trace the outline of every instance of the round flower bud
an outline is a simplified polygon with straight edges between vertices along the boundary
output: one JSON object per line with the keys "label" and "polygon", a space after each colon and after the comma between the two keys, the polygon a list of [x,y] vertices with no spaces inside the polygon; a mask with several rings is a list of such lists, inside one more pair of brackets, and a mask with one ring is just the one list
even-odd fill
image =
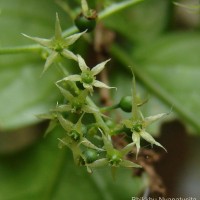
{"label": "round flower bud", "polygon": [[97,151],[93,149],[88,149],[84,151],[83,154],[85,158],[86,163],[91,163],[97,160],[99,155]]}
{"label": "round flower bud", "polygon": [[122,97],[120,101],[119,106],[123,111],[127,112],[131,112],[132,108],[132,96],[125,96],[123,97]]}
{"label": "round flower bud", "polygon": [[82,14],[78,15],[74,21],[74,22],[76,26],[79,30],[81,32],[85,31],[86,29],[88,33],[89,32],[93,31],[96,25],[96,18],[91,18],[87,17]]}

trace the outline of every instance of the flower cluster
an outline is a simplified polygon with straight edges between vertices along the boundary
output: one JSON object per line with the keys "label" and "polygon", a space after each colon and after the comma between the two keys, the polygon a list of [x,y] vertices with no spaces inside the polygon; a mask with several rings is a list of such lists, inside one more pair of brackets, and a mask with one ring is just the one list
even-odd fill
{"label": "flower cluster", "polygon": [[[51,131],[56,125],[60,125],[65,131],[63,138],[59,138],[59,147],[67,146],[73,152],[74,161],[77,165],[86,166],[88,172],[92,172],[93,168],[105,166],[109,166],[113,169],[120,167],[126,167],[130,168],[135,167],[140,167],[139,165],[127,159],[126,155],[134,150],[134,146],[137,149],[136,159],[140,149],[140,138],[144,139],[152,145],[156,145],[166,149],[159,143],[146,131],[146,127],[155,121],[166,115],[166,113],[144,118],[139,108],[144,102],[138,101],[136,93],[136,85],[134,76],[133,74],[132,96],[128,96],[128,98],[124,98],[115,106],[110,107],[111,111],[119,107],[126,112],[131,112],[131,117],[128,119],[124,119],[116,126],[109,126],[108,121],[114,122],[102,113],[110,108],[100,108],[92,101],[91,97],[94,92],[94,87],[110,89],[113,88],[98,80],[96,76],[103,70],[110,59],[98,64],[94,68],[89,68],[82,57],[80,55],[76,55],[67,49],[69,45],[71,45],[85,33],[85,32],[72,35],[68,37],[63,37],[59,21],[58,15],[56,15],[55,36],[51,39],[43,39],[35,37],[25,36],[37,42],[45,48],[49,54],[46,61],[43,72],[45,72],[53,62],[56,62],[56,57],[61,56],[72,59],[77,62],[77,66],[80,68],[80,74],[71,74],[54,83],[61,93],[64,99],[62,104],[57,103],[57,105],[47,114],[43,114],[38,117],[51,120],[47,132]],[[132,141],[122,149],[117,149],[113,146],[111,135],[123,132],[126,133],[126,131],[132,132]],[[88,118],[90,118],[88,123]]]}

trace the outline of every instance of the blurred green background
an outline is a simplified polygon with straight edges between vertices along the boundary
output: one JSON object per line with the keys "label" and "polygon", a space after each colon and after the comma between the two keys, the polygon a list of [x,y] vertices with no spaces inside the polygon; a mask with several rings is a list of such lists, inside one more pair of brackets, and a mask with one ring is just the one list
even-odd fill
{"label": "blurred green background", "polygon": [[[156,171],[165,184],[168,197],[193,197],[200,198],[199,186],[200,174],[200,159],[198,155],[200,148],[200,140],[199,136],[200,130],[200,80],[200,33],[199,8],[176,6],[169,0],[145,0],[140,3],[103,20],[104,25],[115,33],[115,43],[120,45],[122,55],[118,57],[111,49],[112,64],[109,77],[112,85],[117,86],[118,90],[113,95],[113,100],[117,102],[123,95],[130,94],[130,88],[131,76],[127,66],[130,60],[143,76],[136,74],[139,91],[143,94],[149,94],[150,99],[143,109],[147,116],[169,111],[173,107],[171,116],[151,128],[152,134],[160,136],[159,140],[168,150],[155,165]],[[37,53],[2,54],[0,50],[0,100],[0,200],[48,200],[52,199],[59,200],[73,199],[78,200],[86,199],[90,200],[123,200],[142,195],[147,186],[145,177],[133,177],[133,171],[125,169],[120,169],[117,174],[117,178],[114,182],[108,169],[97,170],[91,175],[84,169],[75,166],[70,151],[57,149],[57,138],[64,133],[61,129],[56,129],[46,138],[42,138],[47,124],[38,120],[35,115],[46,112],[55,105],[60,97],[54,83],[60,76],[59,71],[53,67],[40,79],[44,63],[44,59]],[[52,0],[0,0],[0,48],[33,44],[20,34],[24,33],[28,35],[49,38],[54,34],[55,13],[58,12],[63,30],[73,25],[72,19]],[[88,44],[82,38],[71,48],[77,53],[84,54],[89,62],[92,57]],[[199,5],[197,0],[177,1],[185,5]],[[75,1],[67,1],[73,9],[79,6],[79,0]],[[72,70],[76,66],[72,63],[67,61],[66,66]],[[89,1],[91,6],[100,1]],[[115,1],[104,1],[108,6]]]}

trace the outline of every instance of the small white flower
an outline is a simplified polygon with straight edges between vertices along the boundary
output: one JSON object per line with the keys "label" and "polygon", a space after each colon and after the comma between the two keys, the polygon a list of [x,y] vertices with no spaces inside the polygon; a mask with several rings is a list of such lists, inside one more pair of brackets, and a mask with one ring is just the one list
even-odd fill
{"label": "small white flower", "polygon": [[135,78],[133,74],[132,98],[132,117],[129,119],[123,120],[122,123],[127,128],[132,132],[132,138],[133,142],[130,144],[135,144],[137,149],[136,158],[137,158],[140,148],[140,138],[142,138],[153,145],[156,145],[162,148],[166,151],[168,151],[159,143],[147,132],[146,133],[146,129],[149,125],[163,117],[169,114],[170,113],[163,113],[156,115],[144,118],[138,107],[136,99],[136,89]]}
{"label": "small white flower", "polygon": [[109,89],[114,87],[110,87],[103,83],[103,82],[96,80],[96,75],[100,73],[104,68],[106,64],[106,63],[110,61],[110,59],[107,60],[97,65],[90,70],[90,69],[86,64],[83,58],[79,55],[77,55],[78,62],[81,72],[81,74],[79,75],[71,75],[66,77],[61,80],[60,80],[57,82],[64,81],[79,81],[84,85],[82,86],[90,91],[93,91],[93,87],[105,88]]}
{"label": "small white flower", "polygon": [[21,34],[28,38],[36,42],[50,50],[50,53],[46,60],[45,67],[44,65],[43,74],[50,66],[60,55],[65,57],[69,59],[73,59],[73,60],[77,61],[77,56],[73,53],[67,49],[67,48],[78,40],[86,31],[80,33],[74,34],[66,38],[62,36],[62,31],[57,12],[56,15],[55,32],[55,36],[51,39],[47,39],[35,37],[31,37],[25,34]]}

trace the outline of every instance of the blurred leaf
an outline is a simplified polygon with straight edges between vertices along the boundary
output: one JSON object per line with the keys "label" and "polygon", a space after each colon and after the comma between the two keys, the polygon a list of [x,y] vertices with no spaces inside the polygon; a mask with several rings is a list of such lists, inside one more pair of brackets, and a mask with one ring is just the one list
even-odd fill
{"label": "blurred leaf", "polygon": [[56,199],[63,200],[70,199],[79,200],[83,199],[92,200],[100,200],[131,199],[132,196],[136,196],[142,188],[142,182],[137,178],[131,178],[131,170],[118,170],[116,182],[114,182],[110,173],[110,171],[103,169],[97,170],[91,175],[86,172],[86,168],[82,167],[77,167],[72,160],[71,152],[66,152],[65,149],[58,149],[57,144],[57,136],[64,133],[57,129],[47,139],[43,139],[31,148],[19,154],[8,157],[0,157],[0,199],[7,200],[45,200]]}
{"label": "blurred leaf", "polygon": [[[49,108],[56,104],[58,92],[54,84],[59,74],[53,69],[41,78],[40,77],[42,70],[45,61],[40,59],[38,54],[31,53],[29,54],[7,55],[0,55],[0,91],[1,95],[0,102],[0,129],[12,129],[34,123],[38,121],[35,115],[43,112],[47,112]],[[0,38],[0,47],[4,47],[27,44],[30,44],[30,41],[21,35],[21,32],[28,34],[32,36],[50,37],[53,35],[56,9],[56,4],[52,1],[43,0],[35,2],[35,1],[18,0],[14,1],[8,0],[1,0],[0,5],[0,23],[1,27]],[[66,17],[64,26],[70,25],[68,18]],[[59,16],[62,15],[62,11]]]}
{"label": "blurred leaf", "polygon": [[169,11],[170,7],[170,1],[162,0],[155,0],[147,1],[149,0],[144,0],[144,1],[133,7],[131,7],[104,20],[105,21],[105,25],[113,29],[129,39],[134,42],[141,43],[146,43],[150,42],[163,32],[166,27],[168,26],[168,22],[170,13]]}
{"label": "blurred leaf", "polygon": [[146,88],[150,89],[150,90],[165,103],[180,115],[187,125],[192,125],[192,127],[199,131],[200,129],[199,121],[200,115],[199,103],[200,99],[200,86],[199,82],[200,70],[199,66],[200,60],[198,53],[200,50],[200,39],[199,34],[191,33],[180,34],[180,33],[173,34],[164,36],[159,40],[148,45],[143,46],[139,49],[132,52],[132,57],[130,57],[123,51],[118,48],[113,48],[112,53],[126,66],[130,65],[134,67],[136,74]]}
{"label": "blurred leaf", "polygon": [[5,66],[9,66],[6,68],[0,68],[0,77],[1,81],[0,88],[1,93],[0,104],[0,129],[8,129],[15,128],[37,122],[38,120],[36,115],[44,112],[48,112],[50,107],[56,104],[58,93],[54,85],[56,74],[49,73],[44,76],[41,79],[40,76],[42,69],[42,64],[37,62],[38,58],[35,59],[31,58],[23,58],[20,56],[12,56],[12,60],[8,58],[10,56],[4,56],[4,61],[6,57],[7,61],[2,64],[1,59],[0,63]]}

